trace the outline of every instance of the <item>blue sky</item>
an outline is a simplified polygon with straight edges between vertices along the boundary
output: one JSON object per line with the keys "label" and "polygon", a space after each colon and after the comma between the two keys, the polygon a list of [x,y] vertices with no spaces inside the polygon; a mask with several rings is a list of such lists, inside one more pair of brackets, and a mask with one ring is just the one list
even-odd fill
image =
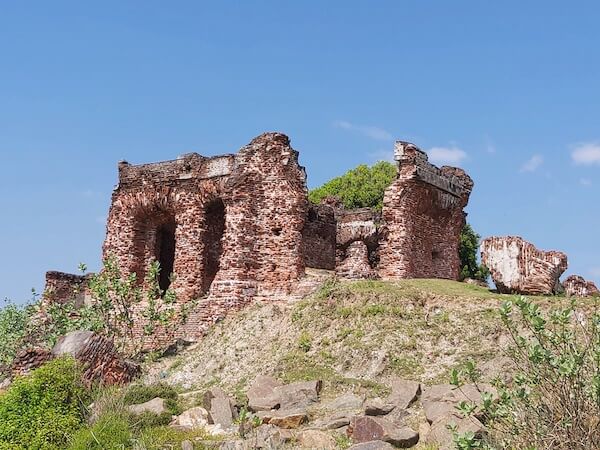
{"label": "blue sky", "polygon": [[52,2],[3,2],[0,20],[0,298],[28,300],[31,286],[41,291],[45,270],[75,271],[80,260],[97,270],[111,191],[116,181],[118,159],[139,163],[168,159],[192,151],[207,155],[234,152],[262,131],[275,130],[287,133],[307,169],[310,188],[361,163],[371,163],[391,155],[394,139],[411,140],[440,161],[463,166],[477,182],[468,209],[470,222],[481,235],[521,235],[541,248],[564,250],[569,256],[571,272],[600,282],[599,240],[600,148],[600,29],[597,25],[600,9],[598,2],[516,1],[236,1],[123,1],[84,2],[56,0]]}

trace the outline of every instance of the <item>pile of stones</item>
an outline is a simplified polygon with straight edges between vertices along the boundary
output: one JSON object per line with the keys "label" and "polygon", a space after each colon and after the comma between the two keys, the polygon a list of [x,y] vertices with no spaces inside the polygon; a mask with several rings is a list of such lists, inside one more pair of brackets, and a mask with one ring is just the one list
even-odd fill
{"label": "pile of stones", "polygon": [[[247,391],[247,405],[241,406],[218,387],[213,387],[202,395],[202,406],[195,406],[174,417],[170,426],[188,430],[202,427],[208,434],[219,438],[201,441],[205,447],[226,450],[298,448],[303,449],[338,449],[340,442],[351,442],[351,450],[373,450],[414,447],[420,442],[435,444],[441,450],[453,448],[453,438],[448,426],[453,425],[458,433],[472,432],[477,436],[482,436],[486,429],[477,416],[465,418],[458,412],[457,405],[464,401],[481,405],[483,392],[496,393],[491,385],[468,385],[458,388],[448,384],[425,386],[417,382],[394,378],[389,381],[390,393],[384,398],[379,397],[366,399],[353,393],[346,393],[327,401],[320,398],[322,383],[317,380],[284,384],[272,377],[260,375],[256,378]],[[148,411],[160,414],[166,411],[164,400],[157,398],[143,404],[130,406],[131,412],[139,414]],[[193,449],[193,442],[184,442],[182,450]],[[185,399],[200,393],[193,392],[180,395]]]}

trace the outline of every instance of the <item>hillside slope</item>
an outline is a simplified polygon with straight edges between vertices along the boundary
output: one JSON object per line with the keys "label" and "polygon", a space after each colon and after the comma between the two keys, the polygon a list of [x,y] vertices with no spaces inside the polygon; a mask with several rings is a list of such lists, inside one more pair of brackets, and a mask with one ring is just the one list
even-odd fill
{"label": "hillside slope", "polygon": [[[186,390],[195,389],[201,390],[213,385],[219,385],[232,393],[242,393],[258,374],[269,374],[287,382],[319,378],[324,381],[323,396],[333,396],[341,391],[358,390],[367,395],[379,395],[385,388],[385,379],[391,375],[432,384],[447,381],[450,369],[469,358],[476,359],[490,373],[501,371],[502,349],[507,341],[497,314],[498,306],[511,296],[494,294],[484,288],[445,280],[407,280],[396,282],[371,281],[337,282],[331,280],[324,283],[315,293],[300,300],[256,303],[216,324],[204,339],[175,356],[164,358],[147,366],[147,381],[165,381]],[[542,306],[560,302],[559,298],[541,297],[535,300]]]}

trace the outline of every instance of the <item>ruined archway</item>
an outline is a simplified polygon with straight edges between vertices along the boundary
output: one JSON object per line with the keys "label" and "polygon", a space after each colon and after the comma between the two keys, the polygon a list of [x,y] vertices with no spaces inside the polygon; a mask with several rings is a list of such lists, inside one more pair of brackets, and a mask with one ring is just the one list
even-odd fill
{"label": "ruined archway", "polygon": [[154,258],[160,263],[159,286],[162,292],[166,291],[170,286],[174,268],[175,250],[175,238],[176,224],[173,218],[169,218],[169,219],[158,225],[156,229],[155,251]]}
{"label": "ruined archway", "polygon": [[213,281],[220,268],[222,252],[223,252],[223,237],[225,230],[225,221],[226,211],[224,203],[221,199],[216,199],[207,204],[204,210],[204,222],[206,226],[203,238],[204,254],[203,291],[208,292]]}

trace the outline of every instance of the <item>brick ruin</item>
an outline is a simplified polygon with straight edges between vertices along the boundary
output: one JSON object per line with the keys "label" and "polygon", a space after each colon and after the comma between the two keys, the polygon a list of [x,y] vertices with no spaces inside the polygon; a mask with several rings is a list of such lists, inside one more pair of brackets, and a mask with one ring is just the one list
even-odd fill
{"label": "brick ruin", "polygon": [[559,277],[568,269],[568,259],[565,253],[557,251],[543,251],[538,249],[532,244],[517,236],[508,236],[506,237],[492,237],[484,239],[481,244],[481,251],[482,261],[490,270],[492,278],[499,292],[509,294],[516,293],[530,295],[550,295],[558,293],[562,290]]}
{"label": "brick ruin", "polygon": [[[195,303],[186,323],[177,330],[177,337],[194,340],[201,336],[211,324],[254,299],[275,299],[292,293],[305,274],[305,267],[334,270],[340,278],[380,278],[384,279],[429,278],[458,279],[460,268],[458,249],[460,232],[465,220],[464,210],[474,184],[462,169],[447,167],[438,168],[428,162],[426,154],[410,143],[397,142],[394,150],[398,175],[386,191],[381,214],[370,209],[346,210],[330,198],[319,205],[309,205],[305,172],[298,162],[298,152],[292,148],[288,137],[279,133],[264,133],[234,154],[206,157],[192,152],[171,161],[138,165],[120,162],[118,184],[113,193],[103,251],[103,258],[115,258],[124,275],[134,273],[142,286],[150,261],[158,261],[161,267],[160,288],[175,290],[178,304]],[[77,286],[80,293],[85,279],[52,271],[48,277],[48,298],[57,301],[65,297],[65,286]],[[79,304],[86,297],[79,294]],[[141,320],[134,325],[142,328]]]}

